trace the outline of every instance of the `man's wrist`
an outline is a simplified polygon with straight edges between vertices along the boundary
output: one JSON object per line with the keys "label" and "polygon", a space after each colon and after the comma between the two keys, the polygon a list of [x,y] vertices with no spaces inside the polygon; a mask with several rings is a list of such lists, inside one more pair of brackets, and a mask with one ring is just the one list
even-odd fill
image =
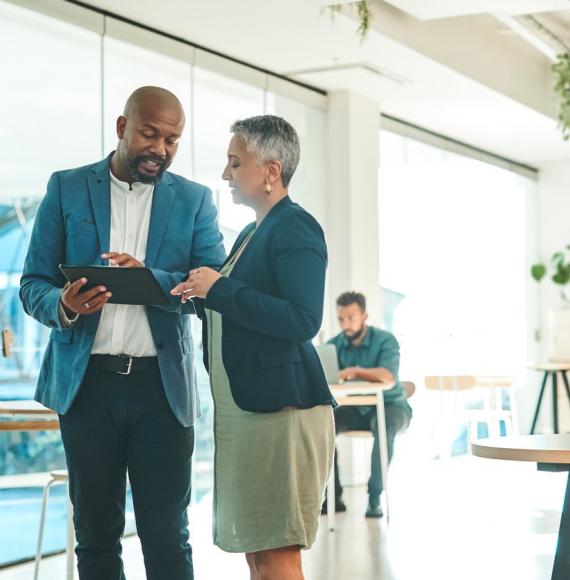
{"label": "man's wrist", "polygon": [[68,317],[70,319],[74,318],[79,315],[78,314],[69,309],[64,303],[63,300],[60,300],[61,306],[67,318]]}
{"label": "man's wrist", "polygon": [[60,320],[64,326],[68,327],[73,325],[79,318],[79,314],[69,310],[64,304],[62,299],[60,298],[59,306],[59,310]]}

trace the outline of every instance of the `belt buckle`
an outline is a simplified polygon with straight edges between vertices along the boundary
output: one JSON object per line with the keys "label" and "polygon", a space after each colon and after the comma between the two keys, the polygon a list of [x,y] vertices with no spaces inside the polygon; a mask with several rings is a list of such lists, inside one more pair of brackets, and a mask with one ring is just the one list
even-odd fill
{"label": "belt buckle", "polygon": [[126,372],[117,371],[117,374],[124,375],[130,375],[132,367],[133,361],[133,357],[131,356],[127,356],[124,358],[128,358],[128,363]]}

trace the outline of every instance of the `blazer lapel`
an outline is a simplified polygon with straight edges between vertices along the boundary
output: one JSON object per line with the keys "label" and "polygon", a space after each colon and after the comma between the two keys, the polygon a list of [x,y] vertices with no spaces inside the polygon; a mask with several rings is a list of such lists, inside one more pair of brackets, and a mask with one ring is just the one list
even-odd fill
{"label": "blazer lapel", "polygon": [[150,267],[155,264],[160,246],[169,218],[176,193],[173,183],[168,174],[164,174],[160,182],[156,185],[154,189],[148,238],[145,264]]}
{"label": "blazer lapel", "polygon": [[254,230],[256,226],[256,222],[254,222],[247,225],[240,233],[236,239],[234,243],[228,256],[224,262],[221,267],[223,267],[234,255],[248,235]]}
{"label": "blazer lapel", "polygon": [[[257,230],[252,237],[240,258],[235,265],[230,276],[231,277],[239,269],[239,265],[243,263],[243,259],[259,241],[263,237],[263,233],[278,217],[281,211],[289,206],[294,202],[287,196],[273,207],[269,213],[257,228]],[[248,235],[256,228],[256,221],[244,228],[238,237],[234,245],[226,262],[230,260],[234,254],[239,248]]]}
{"label": "blazer lapel", "polygon": [[[88,186],[93,214],[95,219],[98,234],[100,254],[109,251],[110,241],[111,209],[109,161],[110,160],[106,159],[92,168],[92,172],[88,179]],[[99,262],[103,263],[101,259],[99,255]]]}

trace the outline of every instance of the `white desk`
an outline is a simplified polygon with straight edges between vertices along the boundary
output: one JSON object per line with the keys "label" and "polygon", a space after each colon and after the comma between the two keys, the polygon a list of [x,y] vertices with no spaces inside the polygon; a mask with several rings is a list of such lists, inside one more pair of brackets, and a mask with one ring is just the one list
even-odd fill
{"label": "white desk", "polygon": [[[388,456],[386,426],[383,392],[392,388],[395,383],[347,382],[348,383],[329,385],[333,395],[340,404],[346,403],[348,398],[350,398],[349,404],[360,405],[376,405],[379,437],[379,446],[380,464],[382,476],[385,505],[386,520],[389,524],[388,477]],[[335,505],[334,466],[327,488],[327,520],[330,530],[333,531],[335,526]]]}

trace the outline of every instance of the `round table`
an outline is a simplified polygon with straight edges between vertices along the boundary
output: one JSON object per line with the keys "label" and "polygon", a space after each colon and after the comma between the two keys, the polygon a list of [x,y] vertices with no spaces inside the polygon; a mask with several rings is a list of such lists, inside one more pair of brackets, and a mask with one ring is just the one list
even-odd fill
{"label": "round table", "polygon": [[[570,472],[570,434],[555,434],[551,435],[531,435],[478,440],[471,443],[472,454],[479,457],[492,459],[536,462],[539,471],[560,472]],[[570,473],[569,475],[563,505],[557,545],[551,580],[568,580],[570,576]]]}

